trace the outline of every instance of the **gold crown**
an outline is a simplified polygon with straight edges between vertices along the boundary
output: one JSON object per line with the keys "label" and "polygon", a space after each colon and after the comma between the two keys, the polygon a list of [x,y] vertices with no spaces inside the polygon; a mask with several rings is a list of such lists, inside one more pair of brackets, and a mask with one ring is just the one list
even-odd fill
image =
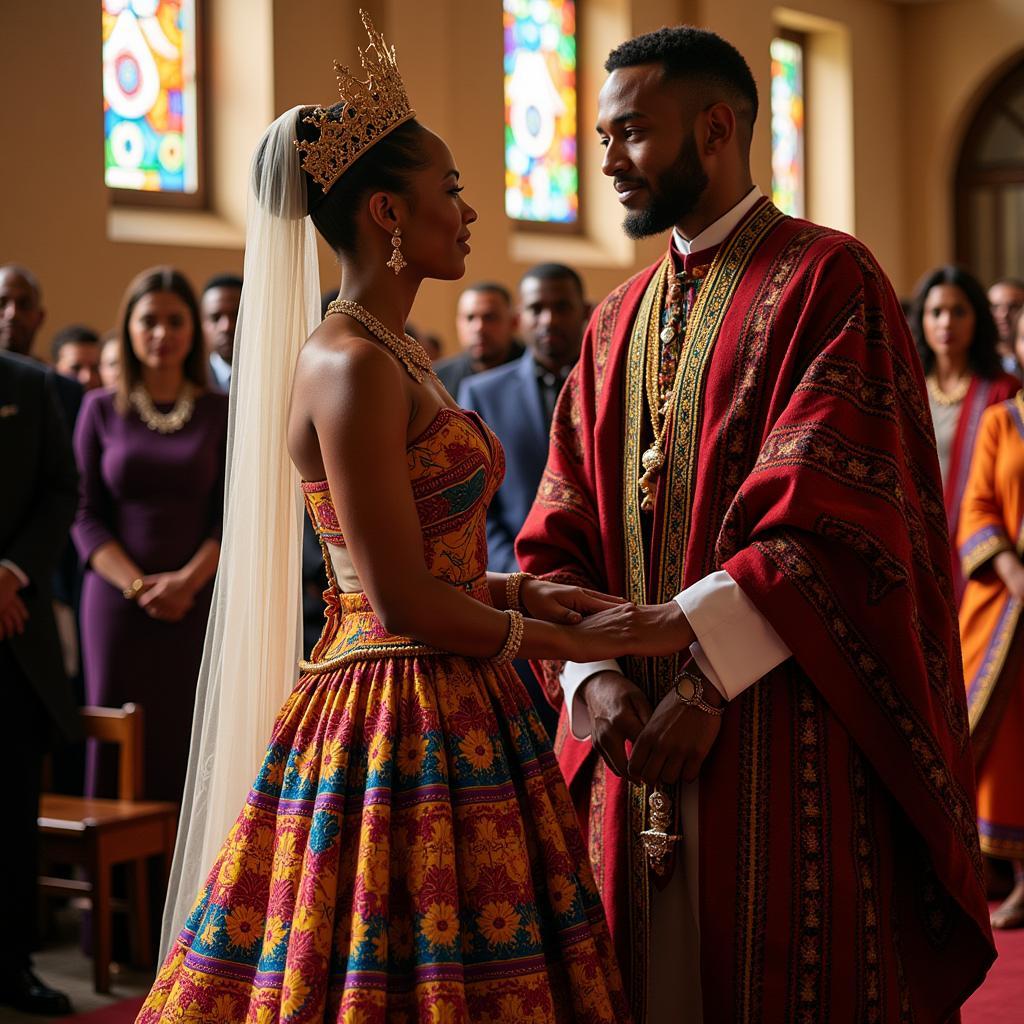
{"label": "gold crown", "polygon": [[397,66],[394,47],[389,48],[365,11],[359,11],[370,41],[366,49],[358,49],[362,66],[368,77],[365,81],[354,78],[347,67],[334,62],[342,107],[336,118],[319,105],[302,121],[319,127],[319,137],[315,142],[295,141],[296,148],[303,153],[302,167],[321,187],[325,195],[336,181],[363,153],[401,124],[415,117]]}

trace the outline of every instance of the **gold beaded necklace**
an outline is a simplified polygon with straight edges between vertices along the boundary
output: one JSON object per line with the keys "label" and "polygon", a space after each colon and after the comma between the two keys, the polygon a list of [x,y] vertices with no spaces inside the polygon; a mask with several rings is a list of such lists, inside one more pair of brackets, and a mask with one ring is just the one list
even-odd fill
{"label": "gold beaded necklace", "polygon": [[436,377],[429,357],[419,342],[407,335],[401,337],[389,329],[376,317],[357,302],[345,299],[336,299],[328,305],[325,316],[337,313],[345,314],[360,323],[402,363],[410,375],[417,383],[421,383],[428,377]]}
{"label": "gold beaded necklace", "polygon": [[151,396],[142,384],[136,384],[129,393],[129,401],[142,421],[149,430],[165,435],[180,431],[190,420],[194,411],[195,386],[190,381],[185,381],[172,409],[166,413],[160,412],[156,407]]}
{"label": "gold beaded necklace", "polygon": [[935,375],[930,375],[925,379],[931,397],[938,406],[949,407],[959,405],[965,398],[972,382],[972,376],[968,375],[960,379],[952,392],[944,392],[940,386]]}

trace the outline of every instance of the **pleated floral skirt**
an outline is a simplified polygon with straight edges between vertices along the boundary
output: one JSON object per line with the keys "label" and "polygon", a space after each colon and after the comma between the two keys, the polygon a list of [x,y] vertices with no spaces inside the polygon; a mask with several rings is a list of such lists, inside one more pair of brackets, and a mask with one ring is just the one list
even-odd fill
{"label": "pleated floral skirt", "polygon": [[617,1022],[627,1020],[625,998],[575,813],[546,735],[514,670],[494,662],[430,654],[356,661],[330,672],[304,675],[278,717],[264,763],[184,928],[163,965],[138,1022],[378,1022]]}

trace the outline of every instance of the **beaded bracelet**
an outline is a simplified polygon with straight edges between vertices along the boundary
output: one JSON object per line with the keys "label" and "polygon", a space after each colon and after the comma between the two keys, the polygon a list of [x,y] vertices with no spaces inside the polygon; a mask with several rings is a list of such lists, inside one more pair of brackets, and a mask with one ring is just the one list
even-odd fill
{"label": "beaded bracelet", "polygon": [[510,618],[509,630],[503,646],[496,657],[498,661],[511,662],[517,655],[522,643],[524,631],[524,622],[522,613],[516,610],[507,610],[505,614]]}
{"label": "beaded bracelet", "polygon": [[520,600],[520,590],[524,580],[537,578],[531,574],[520,571],[516,571],[507,576],[505,585],[506,609],[516,611],[524,612],[525,609]]}

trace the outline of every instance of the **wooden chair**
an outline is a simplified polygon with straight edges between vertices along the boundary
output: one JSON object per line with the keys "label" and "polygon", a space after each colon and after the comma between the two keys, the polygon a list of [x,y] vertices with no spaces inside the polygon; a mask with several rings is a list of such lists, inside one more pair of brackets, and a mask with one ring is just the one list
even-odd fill
{"label": "wooden chair", "polygon": [[44,793],[40,800],[39,831],[41,864],[72,864],[84,867],[85,881],[44,876],[39,879],[41,893],[90,897],[92,907],[91,918],[94,985],[96,992],[109,993],[112,932],[112,868],[119,863],[129,865],[129,914],[133,958],[141,965],[149,966],[152,960],[147,862],[150,856],[162,856],[165,880],[169,874],[175,839],[178,808],[174,803],[141,801],[143,770],[143,711],[140,705],[126,704],[121,708],[83,707],[80,712],[86,737],[119,747],[117,799],[88,798]]}

